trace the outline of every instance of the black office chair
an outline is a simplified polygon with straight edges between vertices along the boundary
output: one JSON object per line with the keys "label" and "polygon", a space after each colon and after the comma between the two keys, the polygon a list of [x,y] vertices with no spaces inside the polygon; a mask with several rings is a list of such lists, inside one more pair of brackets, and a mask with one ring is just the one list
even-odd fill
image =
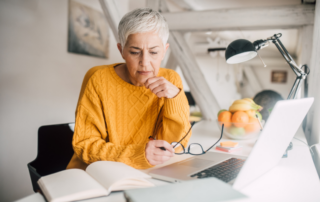
{"label": "black office chair", "polygon": [[38,131],[38,153],[36,159],[28,164],[28,167],[32,183],[33,189],[36,193],[40,189],[37,182],[41,177],[47,175],[64,170],[65,170],[74,153],[72,146],[72,142],[74,123],[65,123],[67,124],[62,124],[41,126]]}
{"label": "black office chair", "polygon": [[185,94],[187,98],[189,105],[190,106],[195,106],[196,104],[194,99],[191,93],[192,92],[189,92],[185,91]]}

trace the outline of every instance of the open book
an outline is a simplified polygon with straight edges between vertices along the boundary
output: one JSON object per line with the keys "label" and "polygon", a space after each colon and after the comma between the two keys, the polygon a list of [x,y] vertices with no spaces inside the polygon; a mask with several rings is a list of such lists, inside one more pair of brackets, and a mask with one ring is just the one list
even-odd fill
{"label": "open book", "polygon": [[150,187],[154,185],[146,179],[152,177],[127,165],[119,162],[105,161],[99,161],[89,165],[85,171],[78,169],[71,169],[45,176],[39,179],[38,183],[43,193],[49,202],[55,202],[70,201],[86,199],[95,197],[106,196],[110,194],[110,192],[130,189],[135,188]]}

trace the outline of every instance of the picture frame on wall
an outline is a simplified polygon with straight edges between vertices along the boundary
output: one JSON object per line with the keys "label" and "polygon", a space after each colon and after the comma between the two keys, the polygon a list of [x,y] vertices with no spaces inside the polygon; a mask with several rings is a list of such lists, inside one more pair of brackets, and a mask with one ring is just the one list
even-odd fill
{"label": "picture frame on wall", "polygon": [[105,58],[109,58],[109,31],[107,22],[103,13],[96,10],[78,2],[75,0],[69,0],[68,30],[68,52],[73,53]]}
{"label": "picture frame on wall", "polygon": [[287,82],[287,75],[288,77],[287,73],[288,75],[287,71],[283,71],[275,70],[276,71],[272,71],[271,74],[271,82],[274,83],[278,83],[283,84]]}

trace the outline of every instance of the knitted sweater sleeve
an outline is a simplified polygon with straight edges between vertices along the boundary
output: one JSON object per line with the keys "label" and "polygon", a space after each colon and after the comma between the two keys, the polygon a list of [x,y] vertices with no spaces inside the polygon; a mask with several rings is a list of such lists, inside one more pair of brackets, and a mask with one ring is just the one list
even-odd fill
{"label": "knitted sweater sleeve", "polygon": [[[165,140],[170,143],[179,141],[182,137],[186,135],[191,126],[189,120],[189,106],[188,101],[185,94],[183,90],[182,82],[179,76],[175,71],[171,70],[169,76],[171,82],[181,90],[175,97],[170,99],[164,97],[164,104],[160,115],[158,121],[157,125],[156,134],[158,140]],[[188,135],[181,143],[186,147],[191,136],[191,130]]]}
{"label": "knitted sweater sleeve", "polygon": [[74,151],[78,158],[87,164],[90,164],[96,161],[115,161],[122,162],[138,169],[143,169],[151,167],[145,156],[145,145],[139,145],[135,144],[127,145],[117,145],[108,141],[108,134],[100,97],[99,81],[100,81],[98,73],[95,73],[88,82],[77,108],[75,127],[75,129],[72,143]]}

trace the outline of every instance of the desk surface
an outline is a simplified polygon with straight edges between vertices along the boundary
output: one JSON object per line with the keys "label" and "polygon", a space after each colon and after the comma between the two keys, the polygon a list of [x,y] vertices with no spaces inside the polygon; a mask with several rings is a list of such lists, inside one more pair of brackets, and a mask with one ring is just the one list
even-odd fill
{"label": "desk surface", "polygon": [[[299,139],[306,142],[301,126],[292,141],[293,145],[293,149],[288,152],[288,158],[283,158],[277,166],[247,186],[240,190],[243,193],[250,197],[239,201],[320,201],[320,183],[308,146],[295,138]],[[216,121],[201,121],[194,126],[192,136],[190,139],[189,143],[193,143],[196,142],[202,144],[203,148],[208,148],[221,136]],[[89,202],[112,202],[124,202],[125,200],[122,192],[116,192],[108,196],[84,201]],[[233,140],[243,146],[243,150],[236,155],[248,156],[254,145],[256,139],[250,139],[248,140]],[[147,173],[154,169],[179,161],[192,157],[191,155],[176,155],[164,164],[143,171]],[[157,185],[167,184],[167,182],[151,179],[152,182]],[[231,140],[227,137],[223,136],[222,141]],[[220,152],[212,149],[211,152]]]}

